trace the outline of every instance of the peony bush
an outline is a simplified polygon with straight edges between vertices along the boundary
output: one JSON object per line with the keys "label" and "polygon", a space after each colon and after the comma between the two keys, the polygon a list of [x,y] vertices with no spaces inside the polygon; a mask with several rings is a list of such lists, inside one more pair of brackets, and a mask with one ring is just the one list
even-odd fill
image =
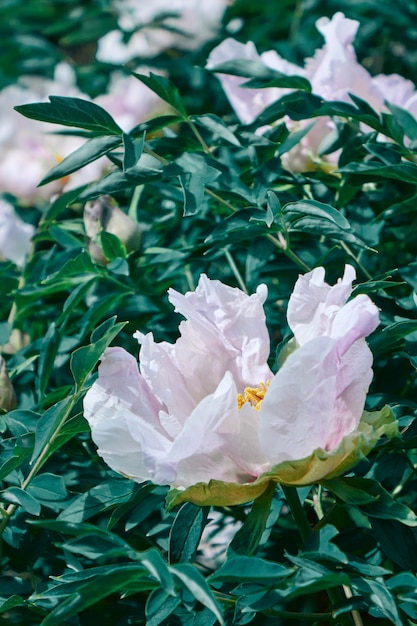
{"label": "peony bush", "polygon": [[0,6],[3,28],[0,55],[0,272],[2,289],[0,331],[0,622],[30,626],[225,625],[317,624],[410,626],[416,622],[416,375],[417,289],[415,252],[416,154],[414,7],[409,3],[354,3],[335,8],[321,1],[254,4],[251,0],[207,2],[71,1],[62,3],[12,0]]}

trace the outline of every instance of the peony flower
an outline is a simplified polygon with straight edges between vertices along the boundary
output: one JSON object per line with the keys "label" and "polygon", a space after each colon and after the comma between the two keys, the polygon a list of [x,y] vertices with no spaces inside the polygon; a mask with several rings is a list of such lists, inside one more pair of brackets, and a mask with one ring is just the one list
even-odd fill
{"label": "peony flower", "polygon": [[[207,68],[212,69],[224,62],[244,58],[263,62],[266,66],[287,75],[301,75],[310,81],[313,93],[327,100],[351,102],[350,94],[354,94],[367,102],[378,112],[387,111],[385,100],[408,110],[413,115],[417,115],[417,93],[412,83],[398,75],[379,75],[373,78],[366,69],[358,63],[352,43],[359,26],[359,22],[345,17],[343,13],[338,12],[331,19],[324,17],[317,20],[316,26],[324,39],[324,46],[315,52],[313,57],[305,61],[305,67],[300,67],[284,60],[274,51],[269,51],[259,55],[253,43],[242,44],[232,39],[226,39],[210,53],[207,63]],[[250,89],[240,86],[248,79],[222,74],[218,74],[220,81],[232,107],[243,124],[252,123],[264,109],[291,90],[278,88]],[[289,170],[298,171],[314,169],[319,158],[321,145],[325,139],[334,129],[334,125],[329,117],[314,119],[314,125],[294,148],[282,158]],[[306,128],[312,120],[303,120],[297,123],[287,120],[290,131]],[[323,166],[327,162],[336,167],[337,154],[324,156]]]}
{"label": "peony flower", "polygon": [[[91,163],[67,177],[52,182],[38,188],[39,183],[54,166],[85,143],[84,138],[68,135],[55,134],[63,129],[67,132],[68,128],[26,118],[14,110],[14,106],[36,102],[47,101],[50,94],[55,95],[81,98],[89,101],[88,96],[80,92],[75,83],[75,76],[71,67],[64,63],[57,66],[55,80],[37,77],[21,77],[19,84],[8,86],[0,92],[0,111],[4,124],[0,130],[0,192],[13,194],[23,202],[31,204],[50,200],[53,195],[87,184],[99,178],[110,165],[110,161],[104,157]],[[95,102],[107,110],[121,127],[128,132],[134,126],[148,119],[151,115],[167,109],[167,105],[147,87],[133,76],[128,76],[115,72],[110,80],[108,93],[95,98]]]}
{"label": "peony flower", "polygon": [[16,214],[12,205],[4,200],[0,199],[0,257],[13,261],[17,266],[23,266],[25,262],[26,257],[29,252],[31,245],[31,240],[35,232],[35,228],[30,224],[23,222]]}
{"label": "peony flower", "polygon": [[71,67],[62,62],[56,68],[54,80],[31,76],[21,77],[17,84],[8,86],[0,92],[0,113],[4,123],[0,132],[0,192],[13,194],[23,202],[31,204],[48,200],[56,193],[69,188],[90,182],[99,176],[103,168],[103,164],[93,163],[70,177],[55,181],[39,188],[37,186],[51,168],[84,143],[84,139],[73,136],[55,134],[61,127],[26,118],[14,110],[14,106],[36,102],[47,101],[49,94],[73,97],[84,97],[75,85],[75,76]]}
{"label": "peony flower", "polygon": [[[97,59],[101,61],[118,64],[127,62],[136,57],[149,57],[154,56],[169,48],[176,48],[184,50],[196,49],[207,41],[215,37],[220,26],[223,15],[229,1],[223,0],[154,0],[145,4],[139,0],[114,0],[113,4],[118,16],[118,24],[121,30],[115,30],[108,33],[99,40],[98,44]],[[123,32],[133,33],[126,44],[124,40]]]}
{"label": "peony flower", "polygon": [[199,504],[234,504],[249,501],[264,492],[270,481],[304,485],[337,475],[356,464],[374,445],[383,432],[392,436],[396,432],[392,414],[388,408],[373,414],[363,413],[366,395],[372,378],[372,356],[364,338],[378,326],[378,310],[367,295],[359,295],[348,302],[356,272],[348,265],[342,280],[332,287],[324,282],[324,270],[320,267],[299,278],[289,301],[288,321],[294,333],[294,348],[275,375],[268,366],[269,342],[263,307],[268,291],[262,284],[252,296],[202,275],[195,291],[183,295],[171,289],[167,294],[176,311],[187,318],[179,324],[180,336],[175,343],[156,343],[151,333],[135,335],[141,345],[139,371],[135,358],[120,347],[107,348],[102,358],[98,379],[86,394],[84,408],[98,452],[112,469],[139,482],[149,480],[157,484],[170,485],[169,506],[186,500]]}

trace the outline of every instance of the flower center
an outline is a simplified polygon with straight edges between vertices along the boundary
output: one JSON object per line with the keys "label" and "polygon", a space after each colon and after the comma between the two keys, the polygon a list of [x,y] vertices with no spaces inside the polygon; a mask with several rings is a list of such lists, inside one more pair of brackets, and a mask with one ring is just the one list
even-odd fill
{"label": "flower center", "polygon": [[247,387],[244,390],[243,394],[239,393],[237,397],[238,410],[240,410],[245,403],[250,403],[255,409],[259,411],[261,405],[267,391],[267,387],[270,385],[270,381],[266,381],[266,383],[260,383],[259,387],[255,388]]}

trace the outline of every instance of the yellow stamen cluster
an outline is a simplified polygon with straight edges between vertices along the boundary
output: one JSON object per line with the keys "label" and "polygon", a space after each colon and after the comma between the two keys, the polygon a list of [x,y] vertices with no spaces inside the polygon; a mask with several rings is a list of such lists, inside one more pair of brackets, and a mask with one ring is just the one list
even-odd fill
{"label": "yellow stamen cluster", "polygon": [[255,388],[247,387],[244,390],[243,394],[241,393],[238,394],[237,399],[238,409],[240,410],[244,404],[248,402],[257,410],[259,410],[263,400],[267,391],[267,387],[270,385],[270,381],[267,381],[266,384],[260,383],[259,387]]}

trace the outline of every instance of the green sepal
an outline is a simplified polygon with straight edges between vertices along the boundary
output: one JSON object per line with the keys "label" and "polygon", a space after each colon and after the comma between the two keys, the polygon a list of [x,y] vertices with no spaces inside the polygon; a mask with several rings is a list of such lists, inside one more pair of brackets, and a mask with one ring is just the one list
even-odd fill
{"label": "green sepal", "polygon": [[304,486],[333,478],[340,475],[349,470],[365,458],[383,435],[388,438],[392,438],[398,435],[398,424],[390,407],[385,405],[380,411],[364,412],[357,429],[343,438],[338,447],[330,452],[320,448],[314,450],[312,454],[305,458],[297,460],[285,461],[272,467],[270,471],[263,473],[252,483],[231,483],[218,480],[212,480],[207,483],[197,483],[183,490],[171,489],[167,495],[166,506],[168,511],[180,503],[188,501],[200,506],[229,506],[246,503],[257,498],[265,492],[271,482],[297,486]]}

